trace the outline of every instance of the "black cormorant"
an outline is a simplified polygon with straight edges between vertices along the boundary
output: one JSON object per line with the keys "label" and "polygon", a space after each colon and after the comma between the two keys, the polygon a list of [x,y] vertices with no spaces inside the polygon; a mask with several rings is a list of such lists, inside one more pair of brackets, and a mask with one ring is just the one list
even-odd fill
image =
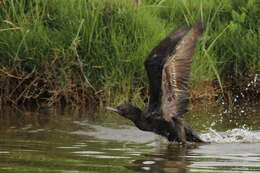
{"label": "black cormorant", "polygon": [[150,96],[149,103],[143,111],[139,108],[129,103],[120,105],[115,108],[107,107],[107,109],[116,112],[122,116],[129,119],[140,129],[146,131],[151,131],[166,137],[169,141],[173,141],[185,143],[188,141],[191,142],[203,142],[200,138],[183,119],[183,114],[187,112],[188,102],[189,102],[188,85],[191,70],[192,58],[196,45],[198,39],[203,32],[203,26],[200,21],[191,28],[181,28],[174,32],[172,32],[155,47],[148,56],[144,63],[147,73],[149,81],[149,92]]}

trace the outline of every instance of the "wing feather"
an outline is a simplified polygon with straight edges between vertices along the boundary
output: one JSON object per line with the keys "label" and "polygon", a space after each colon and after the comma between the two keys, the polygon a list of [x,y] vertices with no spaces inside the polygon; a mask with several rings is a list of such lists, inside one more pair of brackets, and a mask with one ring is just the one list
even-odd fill
{"label": "wing feather", "polygon": [[184,114],[187,110],[189,99],[188,86],[190,75],[191,70],[192,58],[196,45],[197,41],[199,37],[203,31],[202,25],[203,24],[199,23],[190,29],[190,30],[183,38],[176,47],[175,53],[169,57],[164,66],[162,72],[162,79],[161,88],[162,92],[161,101],[161,109],[164,120],[171,121],[173,117],[178,117]]}
{"label": "wing feather", "polygon": [[162,72],[163,66],[170,54],[174,51],[176,46],[178,43],[188,31],[188,29],[186,28],[181,28],[177,30],[172,32],[165,38],[154,48],[152,50],[148,56],[144,63],[147,72],[149,83],[149,91],[150,97],[148,106],[146,111],[148,112],[152,112],[158,108],[160,107],[161,91],[161,86]]}

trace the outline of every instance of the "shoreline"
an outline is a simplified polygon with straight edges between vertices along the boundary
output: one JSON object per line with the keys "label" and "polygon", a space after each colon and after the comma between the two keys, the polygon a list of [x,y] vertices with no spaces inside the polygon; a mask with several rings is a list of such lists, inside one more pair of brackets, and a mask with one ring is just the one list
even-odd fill
{"label": "shoreline", "polygon": [[[107,91],[101,88],[97,93],[90,87],[86,87],[86,85],[77,85],[71,82],[64,87],[55,84],[55,81],[48,80],[44,78],[44,74],[39,75],[32,73],[18,73],[14,70],[12,73],[11,69],[8,73],[5,69],[0,69],[0,98],[1,96],[0,103],[1,107],[8,105],[12,105],[18,108],[19,106],[26,107],[43,107],[54,108],[56,107],[61,108],[70,107],[74,109],[87,110],[96,110],[105,106],[108,104],[113,104],[115,105],[125,100],[129,100],[129,98],[138,104],[144,105],[148,97],[148,90],[145,86],[138,88],[130,88],[131,92],[124,93],[123,90],[121,92],[116,90],[114,92],[110,89]],[[224,82],[223,92],[216,82],[203,81],[196,84],[191,84],[190,89],[190,101],[192,104],[208,102],[209,103],[213,102],[231,105],[247,102],[253,102],[260,99],[260,80],[253,78],[254,79],[247,78],[244,83],[235,84],[234,81]]]}

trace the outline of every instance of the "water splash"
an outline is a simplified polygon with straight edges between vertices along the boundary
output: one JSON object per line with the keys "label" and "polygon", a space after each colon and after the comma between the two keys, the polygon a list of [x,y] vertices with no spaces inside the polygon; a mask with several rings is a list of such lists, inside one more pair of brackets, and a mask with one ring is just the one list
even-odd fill
{"label": "water splash", "polygon": [[260,131],[250,131],[249,129],[237,128],[223,132],[218,132],[215,130],[211,128],[210,128],[208,133],[201,134],[201,138],[207,142],[218,143],[260,143]]}

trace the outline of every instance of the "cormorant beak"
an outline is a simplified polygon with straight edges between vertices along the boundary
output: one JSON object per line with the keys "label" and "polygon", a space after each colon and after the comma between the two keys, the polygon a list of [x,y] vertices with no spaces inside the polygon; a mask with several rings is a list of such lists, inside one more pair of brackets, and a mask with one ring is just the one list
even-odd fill
{"label": "cormorant beak", "polygon": [[107,110],[115,112],[120,114],[122,112],[116,108],[111,107],[107,106],[106,108]]}

